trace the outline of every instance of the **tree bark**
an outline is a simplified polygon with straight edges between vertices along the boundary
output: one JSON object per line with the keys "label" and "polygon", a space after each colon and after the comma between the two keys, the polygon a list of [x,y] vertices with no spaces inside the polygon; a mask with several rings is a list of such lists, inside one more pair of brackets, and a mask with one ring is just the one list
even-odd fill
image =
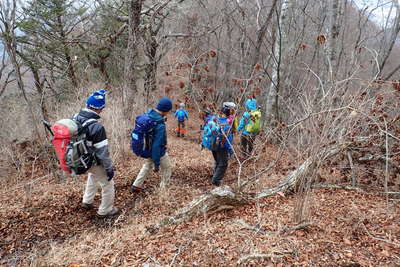
{"label": "tree bark", "polygon": [[337,44],[338,38],[340,32],[339,17],[340,10],[339,5],[339,0],[331,0],[330,4],[329,9],[330,14],[329,15],[330,21],[328,41],[328,63],[329,79],[332,84],[336,77],[338,68],[338,64],[337,60],[338,56],[337,54],[338,50]]}
{"label": "tree bark", "polygon": [[138,46],[140,35],[141,12],[142,10],[143,0],[130,0],[128,9],[129,11],[128,39],[127,51],[126,55],[125,64],[124,76],[125,84],[123,90],[123,100],[125,108],[124,113],[129,117],[131,112],[132,112],[131,108],[134,102],[135,96],[138,91],[136,82],[137,78],[135,67],[138,59]]}
{"label": "tree bark", "polygon": [[382,56],[379,61],[379,64],[378,77],[381,76],[382,71],[386,63],[386,62],[390,55],[400,30],[400,5],[398,0],[392,0],[393,4],[396,10],[396,15],[392,26],[390,30],[389,39],[383,38],[383,47],[381,53],[380,53]]}
{"label": "tree bark", "polygon": [[279,16],[277,26],[278,28],[276,32],[278,36],[275,40],[274,49],[274,60],[272,73],[271,78],[271,83],[267,97],[265,102],[266,118],[267,123],[273,125],[279,118],[279,110],[278,103],[279,99],[280,79],[280,71],[282,59],[285,52],[286,46],[286,26],[287,14],[290,0],[283,0],[281,4]]}

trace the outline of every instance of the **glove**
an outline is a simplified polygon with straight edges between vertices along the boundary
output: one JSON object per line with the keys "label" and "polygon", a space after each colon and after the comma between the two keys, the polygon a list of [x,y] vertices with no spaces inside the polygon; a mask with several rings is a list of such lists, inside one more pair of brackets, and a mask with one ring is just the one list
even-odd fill
{"label": "glove", "polygon": [[106,180],[111,181],[114,176],[114,169],[112,168],[108,170],[106,170],[106,172],[108,179]]}
{"label": "glove", "polygon": [[158,173],[159,171],[159,165],[155,165],[154,170],[155,173]]}

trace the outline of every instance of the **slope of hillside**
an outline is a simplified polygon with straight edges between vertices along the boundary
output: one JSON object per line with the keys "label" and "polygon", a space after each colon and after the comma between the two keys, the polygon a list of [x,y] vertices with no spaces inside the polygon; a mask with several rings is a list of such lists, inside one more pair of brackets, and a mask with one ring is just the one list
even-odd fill
{"label": "slope of hillside", "polygon": [[[173,133],[174,123],[171,117],[169,121],[169,150],[174,166],[171,186],[163,192],[158,188],[159,176],[152,174],[146,183],[147,191],[133,196],[129,191],[130,183],[140,169],[142,160],[130,154],[126,155],[124,161],[116,162],[117,172],[115,179],[117,187],[116,204],[123,212],[113,219],[99,219],[93,211],[88,212],[80,208],[80,201],[86,177],[59,182],[51,175],[41,174],[39,169],[34,177],[27,177],[21,182],[3,187],[0,196],[0,263],[14,265],[121,266],[139,266],[145,263],[166,266],[234,266],[240,262],[245,265],[284,266],[290,265],[305,266],[400,266],[400,205],[398,201],[386,201],[382,195],[335,189],[314,190],[308,197],[307,205],[311,206],[307,221],[296,223],[294,219],[300,196],[280,194],[236,208],[227,207],[222,210],[204,214],[182,223],[157,230],[154,226],[165,216],[171,215],[197,197],[215,187],[208,182],[211,173],[212,161],[211,152],[200,149],[197,139],[198,120],[189,121],[189,135],[183,139],[175,137]],[[279,166],[263,177],[259,187],[271,186],[286,173],[281,171],[289,168],[290,161],[283,160]],[[278,155],[273,146],[268,146],[259,164],[266,164]],[[231,167],[224,180],[229,186],[235,183],[236,164],[231,160]],[[253,170],[245,168],[244,172],[250,174]]]}

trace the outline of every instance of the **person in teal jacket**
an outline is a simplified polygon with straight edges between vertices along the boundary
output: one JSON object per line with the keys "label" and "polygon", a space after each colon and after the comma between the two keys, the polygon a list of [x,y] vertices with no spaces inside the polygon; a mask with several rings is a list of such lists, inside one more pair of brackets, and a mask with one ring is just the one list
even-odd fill
{"label": "person in teal jacket", "polygon": [[131,192],[139,192],[144,189],[142,186],[151,169],[153,168],[155,173],[159,172],[161,166],[161,181],[160,186],[164,187],[168,185],[172,172],[172,164],[167,152],[167,135],[165,121],[165,116],[171,111],[172,107],[172,101],[168,98],[165,97],[160,99],[156,109],[153,109],[148,112],[148,114],[157,124],[153,130],[152,143],[151,158],[146,159],[145,162],[131,187]]}
{"label": "person in teal jacket", "polygon": [[253,97],[248,98],[245,103],[246,110],[242,116],[238,128],[238,132],[242,132],[240,140],[241,144],[242,152],[243,156],[248,157],[250,156],[253,150],[255,138],[257,134],[258,133],[251,133],[246,130],[246,126],[250,123],[250,116],[251,118],[250,112],[257,109],[257,100]]}
{"label": "person in teal jacket", "polygon": [[188,113],[185,109],[185,105],[184,103],[180,103],[180,108],[176,110],[175,115],[175,119],[176,117],[178,121],[177,136],[177,137],[181,137],[180,136],[184,137],[186,132],[185,127],[185,122],[189,117]]}

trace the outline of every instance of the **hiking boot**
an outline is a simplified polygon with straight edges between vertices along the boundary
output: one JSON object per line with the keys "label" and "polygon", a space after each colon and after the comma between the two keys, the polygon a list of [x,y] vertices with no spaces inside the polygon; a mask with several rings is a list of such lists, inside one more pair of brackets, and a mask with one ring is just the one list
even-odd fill
{"label": "hiking boot", "polygon": [[111,217],[116,215],[119,214],[120,211],[118,211],[120,210],[114,207],[113,209],[106,214],[105,215],[101,215],[99,214],[100,217]]}
{"label": "hiking boot", "polygon": [[215,181],[213,180],[211,181],[213,185],[218,186],[219,186],[223,183],[220,181]]}
{"label": "hiking boot", "polygon": [[131,193],[138,193],[143,191],[145,189],[142,187],[140,187],[132,185],[131,188]]}
{"label": "hiking boot", "polygon": [[82,201],[81,206],[82,208],[86,210],[89,210],[93,208],[93,204],[83,203]]}

